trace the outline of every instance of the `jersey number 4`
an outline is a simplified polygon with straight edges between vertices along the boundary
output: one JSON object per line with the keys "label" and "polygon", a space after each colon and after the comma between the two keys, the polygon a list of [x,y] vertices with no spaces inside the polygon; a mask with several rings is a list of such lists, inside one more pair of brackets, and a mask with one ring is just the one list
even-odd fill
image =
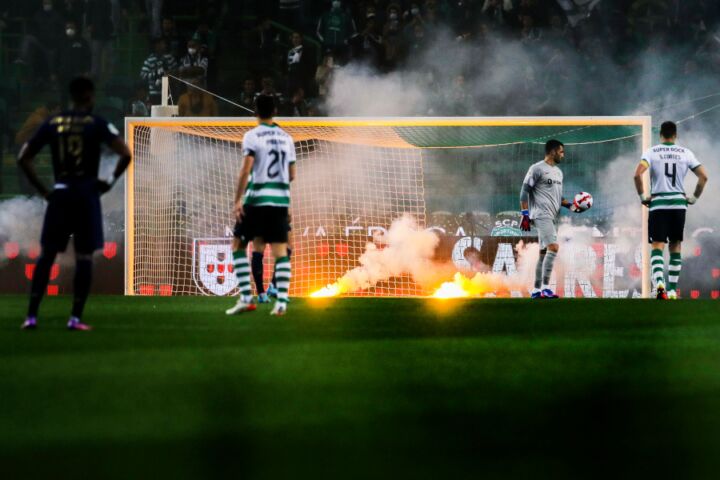
{"label": "jersey number 4", "polygon": [[269,153],[271,160],[268,166],[267,173],[268,178],[275,178],[279,176],[282,170],[284,171],[286,159],[286,152],[284,151],[279,152],[276,150],[271,150]]}
{"label": "jersey number 4", "polygon": [[[665,176],[672,179],[672,186],[675,187],[676,185],[676,179],[677,167],[675,163],[669,164],[671,163],[665,163]],[[672,165],[672,172],[670,172],[670,165]]]}

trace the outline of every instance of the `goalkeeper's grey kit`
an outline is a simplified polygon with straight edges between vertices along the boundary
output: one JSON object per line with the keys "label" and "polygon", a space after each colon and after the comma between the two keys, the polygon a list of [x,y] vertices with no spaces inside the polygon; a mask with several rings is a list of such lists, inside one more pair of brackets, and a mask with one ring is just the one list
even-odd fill
{"label": "goalkeeper's grey kit", "polygon": [[559,167],[550,165],[544,160],[531,165],[524,179],[520,197],[520,201],[527,201],[529,205],[529,215],[537,230],[541,248],[544,249],[549,245],[557,242],[557,222],[562,200],[563,174]]}

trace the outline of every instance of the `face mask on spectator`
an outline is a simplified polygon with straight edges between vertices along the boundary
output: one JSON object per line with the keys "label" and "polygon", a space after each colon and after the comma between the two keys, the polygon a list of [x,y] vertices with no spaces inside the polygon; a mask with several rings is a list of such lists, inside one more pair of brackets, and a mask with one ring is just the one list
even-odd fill
{"label": "face mask on spectator", "polygon": [[51,4],[44,4],[43,6],[43,10],[47,12],[48,12],[52,11],[53,7]]}
{"label": "face mask on spectator", "polygon": [[66,31],[67,36],[71,37],[75,36],[76,30],[72,28],[67,28]]}
{"label": "face mask on spectator", "polygon": [[398,16],[396,12],[391,12],[389,16],[389,19],[395,21],[393,20],[397,20]]}
{"label": "face mask on spectator", "polygon": [[341,6],[341,2],[336,0],[332,2],[332,8],[336,10],[340,8]]}
{"label": "face mask on spectator", "polygon": [[191,56],[196,54],[197,50],[198,49],[192,48],[188,48],[188,54],[191,55]]}

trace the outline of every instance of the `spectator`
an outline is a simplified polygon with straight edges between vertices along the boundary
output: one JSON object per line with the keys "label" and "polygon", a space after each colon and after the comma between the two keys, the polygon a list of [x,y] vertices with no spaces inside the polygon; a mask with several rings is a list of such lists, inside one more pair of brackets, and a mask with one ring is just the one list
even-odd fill
{"label": "spectator", "polygon": [[417,29],[414,27],[419,26],[424,27],[424,23],[423,20],[420,7],[418,3],[414,2],[410,5],[410,9],[406,10],[403,15],[405,23],[405,31],[406,35],[410,35]]}
{"label": "spectator", "polygon": [[351,41],[352,51],[353,58],[358,60],[365,61],[374,66],[379,67],[384,54],[382,41],[382,37],[378,32],[378,28],[375,13],[369,12],[367,15],[365,26],[360,34],[353,37]]}
{"label": "spectator", "polygon": [[290,29],[303,30],[305,26],[304,23],[304,11],[303,0],[278,0],[278,4],[279,22]]}
{"label": "spectator", "polygon": [[183,54],[183,50],[185,43],[177,31],[174,19],[166,16],[162,21],[162,38],[165,40],[168,52],[176,58],[180,58]]}
{"label": "spectator", "polygon": [[[84,18],[86,5],[84,0],[64,0],[62,7],[62,15],[66,22],[71,21],[79,28],[81,29],[84,23]],[[92,4],[94,2],[88,2],[88,4]]]}
{"label": "spectator", "polygon": [[460,115],[467,114],[471,103],[471,98],[467,90],[467,86],[465,81],[465,77],[463,74],[455,75],[451,88],[447,93],[447,100],[446,102],[450,107],[453,114]]}
{"label": "spectator", "polygon": [[[211,95],[189,86],[187,91],[181,95],[178,101],[179,116],[184,117],[212,117],[218,115],[218,109],[217,104]],[[198,81],[189,82],[197,85]]]}
{"label": "spectator", "polygon": [[402,36],[401,38],[402,26],[400,16],[401,9],[397,3],[390,3],[387,8],[387,20],[384,26],[382,35],[384,44],[384,50],[385,54],[384,63],[388,69],[394,69],[397,65],[400,55],[402,44]]}
{"label": "spectator", "polygon": [[288,51],[287,60],[287,92],[293,92],[300,88],[307,90],[310,86],[312,75],[315,68],[315,63],[312,55],[304,45],[302,36],[298,31],[291,33],[291,40],[292,48]]}
{"label": "spectator", "polygon": [[340,0],[332,0],[331,9],[323,14],[320,19],[317,26],[317,35],[321,42],[324,50],[330,50],[337,54],[343,54],[346,50],[349,39],[357,32],[353,19],[347,12],[342,9],[342,5]]}
{"label": "spectator", "polygon": [[128,30],[127,20],[128,16],[128,0],[111,0],[111,17],[113,24],[113,32],[117,34],[125,32]]}
{"label": "spectator", "polygon": [[530,45],[537,44],[541,38],[541,31],[535,27],[535,19],[529,14],[525,13],[520,15],[520,22],[522,27],[520,33],[520,41],[526,45]]}
{"label": "spectator", "polygon": [[210,59],[215,58],[217,46],[217,36],[213,30],[210,27],[209,21],[205,19],[198,24],[198,27],[192,37],[192,39],[196,41],[200,47],[202,53]]}
{"label": "spectator", "polygon": [[430,31],[434,34],[436,30],[440,28],[441,24],[441,21],[437,7],[437,6],[434,0],[426,0],[424,7],[424,13],[423,20],[426,31]]}
{"label": "spectator", "polygon": [[74,21],[67,21],[65,28],[66,36],[59,49],[58,56],[58,73],[57,73],[61,88],[60,89],[64,105],[67,98],[67,86],[72,78],[79,76],[88,76],[91,68],[90,55],[90,48],[85,39],[79,34],[78,29]]}
{"label": "spectator", "polygon": [[[54,59],[58,46],[62,41],[64,21],[61,15],[54,9],[53,0],[42,0],[42,10],[36,12],[32,19],[28,34],[23,38],[17,63],[30,64],[34,68],[35,77],[39,80],[48,75],[55,73],[55,63]],[[40,57],[39,61],[33,61]]]}
{"label": "spectator", "polygon": [[179,70],[182,75],[188,78],[197,78],[202,80],[201,84],[206,85],[208,65],[208,58],[203,55],[196,40],[190,39],[187,44],[187,54],[181,58],[180,63]]}
{"label": "spectator", "polygon": [[246,116],[248,115],[252,116],[254,111],[255,105],[255,81],[251,78],[247,78],[243,83],[243,90],[240,95],[240,99],[239,104],[249,110],[243,110],[242,116]]}
{"label": "spectator", "polygon": [[485,0],[481,12],[482,14],[491,25],[502,27],[512,23],[512,16],[514,8],[512,0]]}
{"label": "spectator", "polygon": [[141,78],[147,82],[149,97],[151,104],[160,104],[162,77],[175,70],[177,66],[175,59],[170,54],[166,53],[166,46],[165,41],[161,38],[156,38],[153,43],[154,50],[145,61],[140,74]]}
{"label": "spectator", "polygon": [[293,93],[291,100],[286,107],[285,115],[288,116],[299,117],[308,116],[309,106],[305,98],[305,93],[303,88],[299,87]]}
{"label": "spectator", "polygon": [[257,25],[251,32],[248,53],[248,58],[251,70],[254,74],[258,75],[262,72],[273,70],[275,65],[276,46],[279,38],[279,36],[273,27],[269,17],[263,17]]}
{"label": "spectator", "polygon": [[318,95],[324,99],[328,95],[333,73],[336,67],[332,53],[327,53],[324,57],[321,65],[317,67],[315,75],[315,80],[318,87]]}
{"label": "spectator", "polygon": [[570,38],[567,21],[564,17],[559,14],[554,14],[550,16],[550,27],[545,36],[547,42],[557,45],[568,45],[570,42]]}
{"label": "spectator", "polygon": [[142,117],[150,116],[150,107],[148,101],[148,92],[147,87],[141,83],[136,86],[134,97],[131,100],[130,107],[131,116]]}
{"label": "spectator", "polygon": [[[18,151],[28,141],[29,141],[38,129],[51,115],[55,115],[61,111],[60,104],[57,100],[51,100],[36,108],[25,120],[15,136],[15,144]],[[19,175],[20,191],[25,194],[32,194],[36,193],[35,188],[28,183],[26,175]]]}
{"label": "spectator", "polygon": [[257,97],[263,95],[268,96],[272,96],[275,100],[276,107],[282,105],[284,101],[282,94],[275,89],[273,77],[266,76],[261,79],[261,83],[262,89],[255,94],[255,100],[257,100]]}
{"label": "spectator", "polygon": [[161,22],[161,17],[163,4],[163,0],[145,0],[146,13],[149,19],[150,25],[150,33],[153,38],[159,37],[162,35]]}
{"label": "spectator", "polygon": [[425,30],[421,23],[416,23],[414,26],[413,33],[408,43],[408,48],[407,55],[410,57],[415,57],[421,54],[425,51],[427,44],[425,36]]}
{"label": "spectator", "polygon": [[87,3],[87,23],[90,40],[90,46],[92,54],[92,60],[91,73],[94,78],[103,81],[107,80],[112,72],[113,62],[113,47],[114,25],[111,17],[112,11],[112,4],[111,0],[94,0]]}
{"label": "spectator", "polygon": [[60,104],[57,100],[49,100],[44,104],[36,108],[25,120],[15,136],[15,143],[18,149],[32,137],[39,127],[47,118],[60,112],[61,111]]}

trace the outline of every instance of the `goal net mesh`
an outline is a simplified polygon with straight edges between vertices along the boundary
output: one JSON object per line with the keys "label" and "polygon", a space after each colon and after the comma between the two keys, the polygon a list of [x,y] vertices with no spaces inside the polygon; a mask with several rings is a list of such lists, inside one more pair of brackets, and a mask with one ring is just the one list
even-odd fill
{"label": "goal net mesh", "polygon": [[[555,137],[566,143],[564,192],[601,191],[607,166],[621,157],[639,159],[642,140],[640,125],[545,125],[519,126],[452,124],[408,121],[407,125],[397,122],[315,119],[277,121],[294,138],[297,154],[297,177],[291,188],[292,231],[290,236],[293,270],[290,295],[303,296],[334,281],[356,266],[368,243],[386,230],[394,219],[409,213],[421,227],[436,227],[448,235],[507,235],[495,229],[516,221],[519,189],[528,165],[542,159],[545,140]],[[232,294],[236,292],[230,250],[233,224],[233,199],[240,166],[243,134],[255,125],[252,121],[176,119],[128,119],[127,130],[134,156],[128,187],[126,294]],[[393,277],[355,295],[388,296],[414,296],[428,294],[408,276]],[[615,198],[596,195],[593,210],[576,221],[602,228],[621,206]],[[272,259],[268,249],[265,256],[265,280],[272,278]]]}

